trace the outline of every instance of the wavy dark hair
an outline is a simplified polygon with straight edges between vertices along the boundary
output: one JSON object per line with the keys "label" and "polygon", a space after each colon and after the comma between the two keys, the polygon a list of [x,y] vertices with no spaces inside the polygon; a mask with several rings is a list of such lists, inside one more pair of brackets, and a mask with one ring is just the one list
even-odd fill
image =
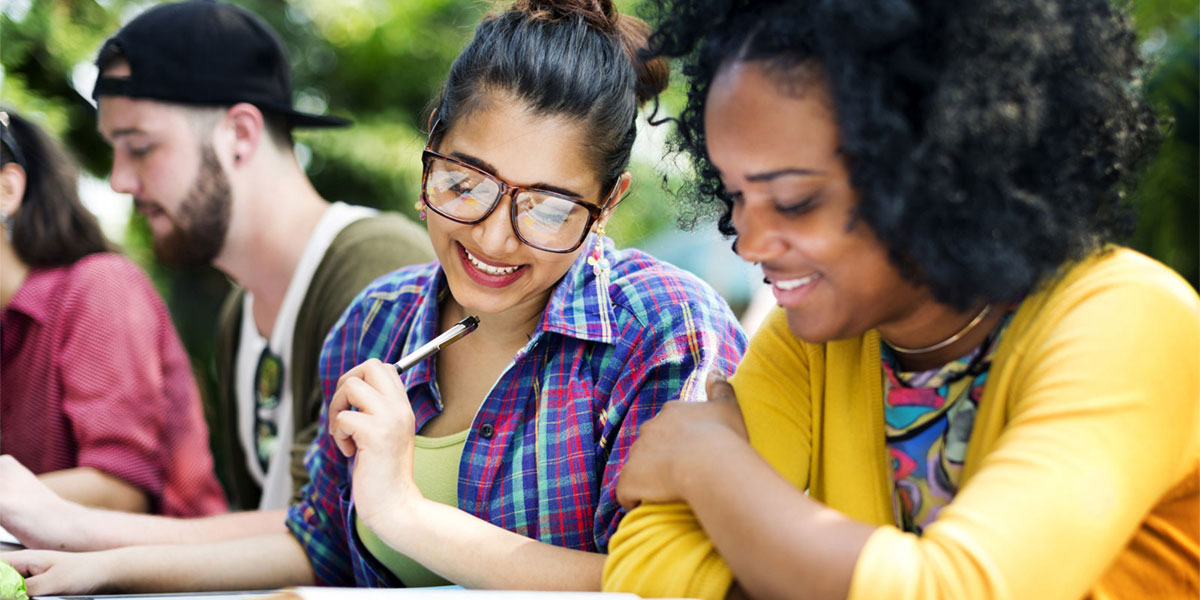
{"label": "wavy dark hair", "polygon": [[524,103],[534,114],[566,117],[587,127],[588,155],[605,191],[612,186],[627,167],[636,134],[635,121],[638,105],[652,98],[665,89],[670,74],[667,59],[645,56],[650,27],[635,17],[618,13],[611,0],[517,0],[510,9],[486,17],[477,28],[472,40],[453,63],[434,112],[441,125],[435,135],[435,143],[455,123],[483,106],[491,93],[507,93]]}
{"label": "wavy dark hair", "polygon": [[703,115],[712,79],[725,64],[756,61],[779,80],[781,92],[796,95],[815,73],[827,83],[852,184],[861,198],[857,212],[887,248],[891,260],[908,280],[928,286],[937,300],[962,310],[979,301],[1015,301],[1055,273],[1065,261],[1077,259],[1132,231],[1134,220],[1122,190],[1159,137],[1154,114],[1143,99],[1139,81],[1144,68],[1127,15],[1111,0],[661,0],[647,8],[651,21],[659,23],[650,43],[652,56],[683,57],[683,74],[689,83],[686,102],[671,145],[690,159],[699,175],[681,195],[692,199],[684,220],[719,215],[719,230],[732,236],[731,203],[706,155]]}
{"label": "wavy dark hair", "polygon": [[81,203],[77,189],[79,171],[75,161],[44,131],[9,107],[0,106],[10,119],[8,129],[22,156],[19,162],[7,145],[0,145],[0,164],[18,162],[24,169],[26,181],[21,204],[12,216],[11,242],[19,260],[31,267],[52,267],[70,265],[89,254],[115,250],[104,235],[96,217]]}

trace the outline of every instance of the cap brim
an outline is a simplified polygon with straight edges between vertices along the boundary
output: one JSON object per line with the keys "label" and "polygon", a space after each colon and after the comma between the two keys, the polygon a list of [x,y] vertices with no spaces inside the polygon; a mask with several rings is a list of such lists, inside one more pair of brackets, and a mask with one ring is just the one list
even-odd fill
{"label": "cap brim", "polygon": [[347,127],[353,125],[353,121],[342,117],[327,115],[319,115],[290,110],[274,110],[279,114],[284,115],[287,119],[289,124],[294,127],[315,128],[330,128]]}
{"label": "cap brim", "polygon": [[320,115],[298,111],[289,106],[248,97],[221,97],[217,96],[196,98],[194,94],[171,88],[154,81],[137,80],[127,77],[101,77],[96,82],[92,97],[97,101],[104,95],[113,95],[156,100],[164,102],[206,106],[219,105],[230,105],[245,102],[255,105],[262,111],[277,114],[286,118],[290,127],[321,128],[347,127],[354,123],[349,119],[328,115]]}

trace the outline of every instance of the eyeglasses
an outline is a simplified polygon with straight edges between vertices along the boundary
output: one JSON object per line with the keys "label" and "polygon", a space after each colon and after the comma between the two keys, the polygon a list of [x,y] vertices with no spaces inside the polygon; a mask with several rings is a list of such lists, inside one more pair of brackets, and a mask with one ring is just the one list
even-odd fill
{"label": "eyeglasses", "polygon": [[11,162],[15,162],[23,168],[28,168],[20,147],[17,143],[10,130],[10,117],[8,113],[4,111],[0,111],[0,144],[7,148],[11,154],[10,160],[3,161],[4,163]]}
{"label": "eyeglasses", "polygon": [[254,389],[255,408],[254,415],[254,427],[255,449],[259,463],[265,473],[275,452],[278,430],[278,410],[282,393],[284,368],[282,359],[267,346],[261,353],[256,367]]}
{"label": "eyeglasses", "polygon": [[510,196],[510,219],[517,239],[534,248],[553,253],[569,253],[578,248],[586,238],[591,227],[610,203],[617,189],[615,184],[602,205],[598,206],[551,191],[511,185],[492,174],[460,160],[440,154],[427,146],[423,154],[422,202],[430,209],[449,220],[468,225],[482,222],[492,213],[502,197]]}

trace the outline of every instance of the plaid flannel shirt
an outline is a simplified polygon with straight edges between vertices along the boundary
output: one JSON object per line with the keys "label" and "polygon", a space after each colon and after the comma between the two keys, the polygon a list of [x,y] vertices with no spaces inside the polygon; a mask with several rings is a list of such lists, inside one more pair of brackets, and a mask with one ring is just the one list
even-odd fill
{"label": "plaid flannel shirt", "polygon": [[[603,553],[623,514],[615,495],[617,474],[641,425],[671,399],[704,400],[704,373],[714,368],[730,374],[745,350],[746,339],[725,302],[709,286],[693,276],[636,250],[615,251],[604,237],[610,282],[605,291],[588,260],[598,239],[594,235],[556,288],[534,333],[484,399],[465,442],[458,474],[458,508],[493,524],[551,545]],[[304,459],[312,479],[288,514],[287,524],[308,555],[319,585],[402,586],[363,546],[355,533],[351,492],[351,461],[341,456],[327,431],[325,412],[340,375],[371,357],[392,362],[438,335],[438,297],[447,284],[438,263],[399,270],[376,280],[355,299],[327,338],[318,364],[325,401],[318,435]],[[441,410],[432,360],[423,361],[402,374],[419,428]]]}

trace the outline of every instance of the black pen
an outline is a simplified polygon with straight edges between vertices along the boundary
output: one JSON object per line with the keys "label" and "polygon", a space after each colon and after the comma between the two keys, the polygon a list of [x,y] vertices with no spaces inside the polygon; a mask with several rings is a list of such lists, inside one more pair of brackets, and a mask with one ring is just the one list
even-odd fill
{"label": "black pen", "polygon": [[474,316],[468,316],[438,336],[397,361],[394,365],[398,373],[403,372],[418,362],[434,354],[444,347],[460,339],[475,330],[479,323],[479,319]]}

